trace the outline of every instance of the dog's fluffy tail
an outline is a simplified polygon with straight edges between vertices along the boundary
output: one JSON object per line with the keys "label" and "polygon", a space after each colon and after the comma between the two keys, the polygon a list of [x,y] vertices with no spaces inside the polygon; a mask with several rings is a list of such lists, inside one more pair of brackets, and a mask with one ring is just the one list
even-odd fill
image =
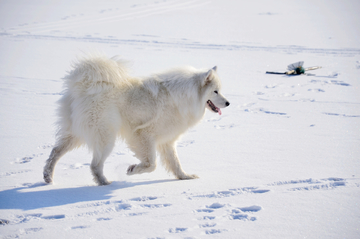
{"label": "dog's fluffy tail", "polygon": [[90,54],[85,56],[76,58],[78,59],[72,63],[72,69],[69,73],[65,78],[65,88],[75,93],[86,94],[95,94],[106,91],[106,88],[116,88],[125,90],[129,87],[131,87],[130,78],[128,71],[125,65],[126,62],[120,59],[117,56],[112,58],[111,59],[103,55],[99,54]]}

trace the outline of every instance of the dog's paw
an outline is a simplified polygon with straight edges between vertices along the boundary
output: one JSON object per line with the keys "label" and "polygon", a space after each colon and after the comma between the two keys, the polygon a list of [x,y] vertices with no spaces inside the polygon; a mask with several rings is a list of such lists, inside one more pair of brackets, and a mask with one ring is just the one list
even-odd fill
{"label": "dog's paw", "polygon": [[127,175],[129,175],[133,174],[133,172],[136,166],[136,164],[132,164],[134,165],[130,165],[127,170]]}
{"label": "dog's paw", "polygon": [[184,175],[178,176],[178,179],[183,180],[195,179],[200,178],[196,175],[194,174],[190,175],[186,174]]}
{"label": "dog's paw", "polygon": [[43,175],[44,181],[49,184],[53,183],[53,179],[52,179],[51,175],[50,175],[46,172],[44,172]]}
{"label": "dog's paw", "polygon": [[111,184],[111,182],[106,179],[104,180],[103,180],[99,182],[98,181],[98,186],[105,186]]}
{"label": "dog's paw", "polygon": [[108,181],[106,177],[103,176],[99,177],[94,176],[93,180],[94,180],[95,183],[99,186],[105,186],[111,184],[111,181]]}

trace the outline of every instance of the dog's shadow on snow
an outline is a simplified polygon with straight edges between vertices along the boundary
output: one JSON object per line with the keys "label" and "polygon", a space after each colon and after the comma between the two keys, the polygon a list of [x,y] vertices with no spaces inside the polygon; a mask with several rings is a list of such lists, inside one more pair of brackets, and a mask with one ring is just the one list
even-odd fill
{"label": "dog's shadow on snow", "polygon": [[[63,188],[57,189],[44,183],[39,183],[29,186],[20,187],[2,191],[0,191],[0,209],[13,209],[30,210],[42,208],[53,207],[82,202],[87,202],[103,200],[108,200],[112,198],[111,193],[116,190],[144,185],[164,183],[178,181],[174,179],[167,179],[163,180],[159,180],[135,182],[113,182],[112,184],[105,186],[88,186],[72,188]],[[123,197],[126,197],[125,193]]]}

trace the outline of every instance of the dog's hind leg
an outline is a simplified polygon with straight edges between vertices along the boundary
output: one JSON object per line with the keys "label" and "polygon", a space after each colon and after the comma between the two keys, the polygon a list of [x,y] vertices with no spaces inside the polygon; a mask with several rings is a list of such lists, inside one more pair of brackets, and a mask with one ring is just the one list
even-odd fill
{"label": "dog's hind leg", "polygon": [[154,140],[148,137],[144,133],[143,135],[139,135],[131,140],[131,142],[128,142],[130,148],[135,154],[135,156],[142,162],[139,164],[135,164],[128,167],[127,172],[128,176],[129,175],[153,172],[156,168],[156,149],[155,145]]}
{"label": "dog's hind leg", "polygon": [[93,149],[93,157],[90,168],[91,168],[92,175],[94,176],[94,181],[99,185],[107,185],[111,183],[107,179],[104,175],[103,172],[104,164],[108,156],[109,156],[113,149],[115,144],[116,136],[116,135],[109,135],[103,138],[104,141],[97,143]]}
{"label": "dog's hind leg", "polygon": [[174,142],[171,143],[168,143],[160,145],[157,148],[159,153],[163,164],[167,171],[168,171],[172,172],[175,176],[176,178],[184,180],[185,179],[194,179],[199,177],[196,175],[192,175],[186,174],[183,170],[179,161],[178,156],[176,151],[176,147]]}
{"label": "dog's hind leg", "polygon": [[53,179],[54,171],[56,164],[63,155],[69,151],[81,145],[81,144],[78,139],[71,135],[67,135],[67,136],[60,137],[57,141],[55,147],[53,148],[44,168],[43,173],[44,181],[47,183],[52,183]]}

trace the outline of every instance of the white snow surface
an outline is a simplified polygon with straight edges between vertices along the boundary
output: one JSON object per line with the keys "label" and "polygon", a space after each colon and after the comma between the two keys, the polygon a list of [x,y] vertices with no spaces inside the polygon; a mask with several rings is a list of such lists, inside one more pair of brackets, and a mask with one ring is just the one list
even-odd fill
{"label": "white snow surface", "polygon": [[[0,163],[0,238],[270,238],[360,238],[360,1],[258,0],[251,1],[209,0],[124,0],[120,1],[70,0],[19,0],[15,1],[0,1]],[[187,181],[176,180],[159,165],[154,173],[132,176],[126,176],[127,166],[139,162],[120,140],[105,165],[105,174],[112,183],[108,186],[95,186],[89,168],[91,157],[86,148],[69,152],[59,162],[55,171],[55,183],[47,186],[42,180],[42,169],[55,141],[56,101],[62,96],[62,80],[76,56],[95,50],[111,57],[118,54],[128,61],[133,75],[140,76],[177,66],[190,65],[199,68],[211,68],[216,65],[223,84],[223,93],[231,103],[222,116],[207,112],[202,122],[187,132],[178,143],[178,151],[183,168],[188,173],[196,173],[201,178]],[[291,76],[265,74],[266,71],[286,71],[287,65],[298,61],[304,61],[304,67],[323,66],[309,75]]]}

